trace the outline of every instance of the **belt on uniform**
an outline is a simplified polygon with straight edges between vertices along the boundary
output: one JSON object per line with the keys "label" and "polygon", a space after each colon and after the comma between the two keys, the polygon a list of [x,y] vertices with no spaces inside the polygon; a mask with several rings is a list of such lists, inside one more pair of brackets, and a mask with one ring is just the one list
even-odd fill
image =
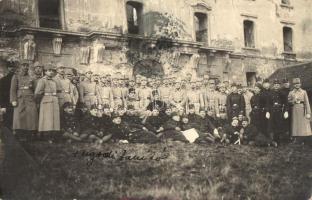
{"label": "belt on uniform", "polygon": [[70,94],[70,91],[66,90],[62,90],[64,91],[58,91],[58,93],[65,93]]}
{"label": "belt on uniform", "polygon": [[23,86],[25,87],[19,87],[19,90],[29,90],[31,88],[27,86]]}
{"label": "belt on uniform", "polygon": [[295,101],[294,104],[304,104],[304,101]]}
{"label": "belt on uniform", "polygon": [[44,93],[44,96],[56,96],[58,94],[56,93]]}
{"label": "belt on uniform", "polygon": [[115,100],[119,99],[123,99],[120,97],[114,97],[113,99]]}

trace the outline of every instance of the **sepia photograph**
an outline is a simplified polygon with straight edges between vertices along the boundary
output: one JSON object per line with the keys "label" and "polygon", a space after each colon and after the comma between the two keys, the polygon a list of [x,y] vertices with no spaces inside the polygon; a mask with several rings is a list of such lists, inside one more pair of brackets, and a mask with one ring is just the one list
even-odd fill
{"label": "sepia photograph", "polygon": [[312,0],[0,0],[0,200],[312,200],[312,124],[311,113],[312,93]]}

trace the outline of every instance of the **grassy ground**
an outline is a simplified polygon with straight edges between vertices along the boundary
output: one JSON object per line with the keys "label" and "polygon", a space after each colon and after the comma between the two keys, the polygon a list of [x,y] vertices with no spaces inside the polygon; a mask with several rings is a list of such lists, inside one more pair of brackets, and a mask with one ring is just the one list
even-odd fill
{"label": "grassy ground", "polygon": [[13,173],[9,174],[6,180],[18,177],[16,182],[9,183],[14,190],[10,195],[12,199],[103,199],[111,200],[115,199],[130,200],[151,200],[155,199],[162,200],[199,200],[203,199],[214,200],[256,199],[263,200],[271,199],[276,200],[308,200],[312,193],[312,147],[295,145],[283,146],[276,148],[262,148],[243,146],[194,145],[190,144],[171,143],[151,145],[137,144],[106,144],[101,146],[82,144],[58,144],[36,143],[25,146],[27,153],[18,155],[13,168],[8,166]]}

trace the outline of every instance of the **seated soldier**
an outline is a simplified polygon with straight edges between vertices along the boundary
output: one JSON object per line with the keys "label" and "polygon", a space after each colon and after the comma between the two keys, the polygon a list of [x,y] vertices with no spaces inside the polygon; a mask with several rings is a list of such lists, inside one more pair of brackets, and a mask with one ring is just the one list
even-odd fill
{"label": "seated soldier", "polygon": [[240,113],[239,111],[238,118],[238,127],[241,128],[242,126],[242,121],[245,116],[243,111],[241,111]]}
{"label": "seated soldier", "polygon": [[189,112],[188,116],[189,122],[191,125],[191,126],[195,126],[195,124],[196,124],[199,117],[195,112],[195,106],[192,104],[190,104],[189,107]]}
{"label": "seated soldier", "polygon": [[119,142],[128,143],[129,136],[129,132],[128,128],[129,128],[123,121],[122,123],[122,119],[118,114],[114,113],[112,116],[112,124],[109,131],[112,135],[111,139],[112,139],[113,142]]}
{"label": "seated soldier", "polygon": [[68,139],[67,142],[76,141],[81,141],[87,137],[87,135],[78,133],[80,132],[79,122],[76,115],[75,116],[74,106],[73,104],[69,102],[65,102],[62,107],[61,122],[61,130],[64,138]]}
{"label": "seated soldier", "polygon": [[96,105],[92,105],[89,112],[85,115],[82,125],[81,123],[82,134],[84,134],[88,135],[88,137],[89,141],[98,143],[102,143],[108,141],[111,137],[111,135],[106,132],[108,131],[104,130],[103,131],[101,120],[102,116],[100,111],[99,113]]}
{"label": "seated soldier", "polygon": [[159,114],[159,110],[155,108],[152,112],[150,116],[147,117],[144,124],[147,129],[155,134],[159,134],[160,132],[164,130],[162,126],[163,123],[162,118]]}
{"label": "seated soldier", "polygon": [[165,115],[163,117],[163,123],[167,122],[171,117],[172,115],[172,108],[171,107],[167,107],[165,111]]}
{"label": "seated soldier", "polygon": [[169,140],[187,142],[186,138],[184,137],[182,133],[180,117],[177,113],[173,113],[171,118],[167,119],[169,120],[163,124],[163,130],[159,135],[162,140]]}
{"label": "seated soldier", "polygon": [[240,131],[241,134],[243,134],[243,144],[246,144],[260,146],[272,146],[277,147],[277,143],[273,141],[269,138],[260,132],[254,125],[250,124],[247,117],[244,117],[242,120],[242,127]]}
{"label": "seated soldier", "polygon": [[111,110],[109,105],[108,104],[104,104],[103,109],[103,114],[100,120],[101,122],[100,121],[101,125],[101,129],[104,131],[105,131],[109,130],[112,124],[111,117]]}
{"label": "seated soldier", "polygon": [[86,104],[79,102],[81,103],[78,103],[76,108],[75,113],[77,120],[81,123],[83,123],[84,118],[87,114],[88,113],[88,109],[86,105]]}
{"label": "seated soldier", "polygon": [[187,115],[183,115],[181,121],[181,130],[184,131],[194,128],[193,127],[189,122],[189,119]]}
{"label": "seated soldier", "polygon": [[167,107],[166,103],[163,101],[161,101],[157,90],[154,90],[152,93],[152,97],[153,101],[149,103],[148,107],[147,105],[147,110],[153,111],[155,108],[159,110],[160,114],[163,115]]}
{"label": "seated soldier", "polygon": [[147,130],[142,123],[142,119],[140,117],[138,113],[132,105],[128,105],[127,111],[125,116],[122,119],[127,126],[129,132],[127,140],[131,143],[155,143],[159,142],[159,139],[154,133]]}
{"label": "seated soldier", "polygon": [[221,141],[226,143],[237,144],[241,144],[241,142],[242,134],[240,132],[238,119],[237,117],[233,117],[231,123],[232,124],[226,124],[223,128],[223,136]]}
{"label": "seated soldier", "polygon": [[199,117],[198,117],[194,127],[197,131],[199,135],[199,138],[195,141],[198,143],[215,142],[216,138],[220,138],[218,131],[212,123],[207,117],[206,115],[206,111],[204,109],[200,109],[199,113]]}

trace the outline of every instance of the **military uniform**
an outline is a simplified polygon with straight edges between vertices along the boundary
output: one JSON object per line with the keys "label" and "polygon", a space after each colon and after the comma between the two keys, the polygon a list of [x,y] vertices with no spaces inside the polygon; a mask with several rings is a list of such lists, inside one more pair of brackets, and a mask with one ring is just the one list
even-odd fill
{"label": "military uniform", "polygon": [[65,102],[69,102],[75,105],[77,102],[77,100],[73,97],[78,94],[73,94],[76,92],[75,89],[74,85],[70,82],[71,81],[64,76],[59,74],[58,74],[53,78],[57,84],[57,95],[59,99],[59,101],[60,109],[64,104]]}
{"label": "military uniform", "polygon": [[40,132],[53,131],[60,131],[60,111],[58,99],[57,94],[57,83],[51,78],[46,76],[39,80],[37,87],[35,91],[35,96],[36,94],[37,98],[42,96],[40,105],[39,120],[39,126],[38,131]]}
{"label": "military uniform", "polygon": [[234,116],[238,116],[240,112],[246,113],[245,112],[245,102],[244,97],[240,94],[236,93],[232,93],[227,96],[226,107],[227,105],[227,113],[228,119],[232,119]]}
{"label": "military uniform", "polygon": [[140,90],[139,88],[138,91],[139,107],[141,109],[146,109],[146,108],[149,104],[151,101],[152,94],[151,89],[147,87],[141,86]]}
{"label": "military uniform", "polygon": [[250,124],[254,125],[259,131],[261,128],[262,123],[261,122],[262,118],[261,116],[263,115],[263,111],[260,104],[260,94],[256,94],[251,98],[250,102],[252,110],[250,114]]}
{"label": "military uniform", "polygon": [[174,141],[178,141],[187,142],[186,138],[183,135],[181,131],[181,127],[180,121],[174,121],[172,117],[168,119],[163,125],[164,130],[162,131],[160,139],[165,140],[170,139]]}
{"label": "military uniform", "polygon": [[114,108],[114,98],[112,89],[108,85],[104,83],[101,84],[96,86],[96,90],[98,101],[99,104],[103,105],[107,104],[108,105],[112,108]]}
{"label": "military uniform", "polygon": [[177,88],[175,89],[174,90],[170,92],[169,100],[171,105],[175,107],[176,108],[181,108],[179,107],[185,108],[186,100],[186,91],[180,88],[178,90]]}
{"label": "military uniform", "polygon": [[204,104],[204,101],[202,93],[198,90],[192,89],[187,91],[187,100],[186,109],[188,112],[188,108],[190,104],[193,104],[195,107],[195,112],[198,113],[199,113],[200,108],[203,108]]}
{"label": "military uniform", "polygon": [[270,113],[272,106],[272,94],[270,89],[264,89],[264,87],[260,93],[260,100],[259,98],[260,104],[260,108],[262,112],[260,116],[260,120],[261,124],[260,127],[261,127],[260,131],[268,137],[272,138],[273,140],[272,136],[270,120],[266,118],[267,113]]}
{"label": "military uniform", "polygon": [[251,106],[250,101],[253,95],[253,93],[248,90],[246,90],[243,94],[245,102],[245,115],[250,121],[250,113],[252,109]]}
{"label": "military uniform", "polygon": [[227,118],[227,113],[226,106],[227,94],[222,92],[219,92],[216,97],[216,109],[215,107],[216,112],[216,116],[218,116],[221,118],[219,119],[226,120]]}
{"label": "military uniform", "polygon": [[205,110],[211,112],[215,117],[217,110],[216,112],[216,108],[218,104],[218,96],[219,96],[217,92],[217,91],[210,89],[209,88],[206,92],[204,100],[205,104]]}
{"label": "military uniform", "polygon": [[118,85],[113,85],[112,87],[112,91],[114,103],[114,108],[116,108],[121,107],[119,106],[125,107],[124,101],[125,103],[124,97],[123,90],[122,88],[117,86]]}
{"label": "military uniform", "polygon": [[172,91],[172,88],[168,86],[170,85],[164,85],[160,87],[159,86],[159,91],[160,99],[166,103],[167,105],[170,101],[170,95]]}
{"label": "military uniform", "polygon": [[12,72],[6,75],[6,76],[0,79],[0,107],[5,108],[6,108],[6,113],[3,114],[3,120],[4,126],[11,129],[12,128],[13,120],[13,108],[11,103],[10,102],[10,92],[11,82],[14,75],[14,73]]}
{"label": "military uniform", "polygon": [[10,95],[11,93],[10,100],[12,102],[16,102],[17,106],[14,108],[13,127],[14,130],[24,130],[33,131],[37,130],[38,126],[38,114],[36,102],[34,96],[34,89],[35,91],[34,84],[35,86],[33,79],[27,74],[14,75],[12,79],[11,86]]}
{"label": "military uniform", "polygon": [[96,87],[96,83],[92,81],[89,79],[85,79],[84,81],[80,83],[79,87],[80,101],[85,104],[88,108],[89,110],[91,107],[91,105],[97,104],[97,96]]}

